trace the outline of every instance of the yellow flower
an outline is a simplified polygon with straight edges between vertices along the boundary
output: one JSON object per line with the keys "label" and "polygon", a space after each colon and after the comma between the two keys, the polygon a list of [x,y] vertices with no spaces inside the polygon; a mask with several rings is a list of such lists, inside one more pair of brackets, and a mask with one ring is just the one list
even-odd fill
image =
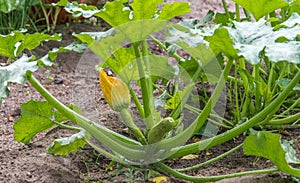
{"label": "yellow flower", "polygon": [[129,91],[128,87],[123,81],[116,77],[108,76],[106,72],[102,69],[100,69],[100,86],[104,95],[105,99],[112,109],[119,112],[123,109],[128,107],[130,103],[130,98]]}

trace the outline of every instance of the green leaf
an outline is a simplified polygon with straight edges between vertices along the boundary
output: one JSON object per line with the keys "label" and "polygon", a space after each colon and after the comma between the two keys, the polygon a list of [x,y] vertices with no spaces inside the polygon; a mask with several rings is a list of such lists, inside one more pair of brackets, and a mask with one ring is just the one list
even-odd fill
{"label": "green leaf", "polygon": [[101,18],[113,27],[123,24],[130,21],[130,18],[133,19],[130,16],[131,12],[131,11],[129,7],[125,7],[123,3],[127,2],[127,0],[115,0],[117,1],[110,2],[106,2],[106,3],[103,8],[103,9],[99,10],[101,11],[95,14],[95,16],[97,16]]}
{"label": "green leaf", "polygon": [[237,52],[234,48],[233,45],[233,41],[229,34],[228,30],[225,28],[219,28],[217,29],[216,29],[213,35],[205,37],[205,40],[209,42],[210,47],[213,51],[213,52],[217,54],[220,52],[224,53],[225,54],[230,57],[235,57],[237,56]]}
{"label": "green leaf", "polygon": [[[100,10],[98,10],[96,6],[92,6],[84,4],[79,4],[76,2],[71,2],[73,3],[68,2],[65,6],[64,8],[68,13],[72,14],[72,16],[76,18],[82,16],[85,18],[89,18],[93,16],[95,14],[100,12]],[[62,4],[64,4],[63,2]]]}
{"label": "green leaf", "polygon": [[293,141],[290,141],[284,140],[282,144],[283,149],[287,152],[286,155],[286,159],[288,163],[299,164],[300,164],[300,160],[297,157],[296,152],[291,145],[293,144]]}
{"label": "green leaf", "polygon": [[[51,120],[55,120],[56,122],[60,122],[68,120],[65,116],[56,110],[55,111],[52,105],[51,105],[46,101],[40,101],[30,100],[30,101],[26,103],[21,105],[21,117],[15,122],[13,127],[14,129],[14,136],[15,140],[19,142],[23,142],[24,144],[28,144],[33,137],[38,133],[43,132],[49,129],[55,125],[55,123]],[[80,109],[74,104],[69,104],[68,107],[78,113],[81,113]]]}
{"label": "green leaf", "polygon": [[185,21],[187,20],[183,21],[178,24],[174,24],[168,27],[168,34],[169,34],[166,40],[167,42],[177,44],[175,43],[181,42],[185,43],[191,47],[196,47],[200,44],[203,43],[208,45],[208,43],[204,38],[207,36],[212,36],[217,28],[219,28],[219,25],[213,25],[209,27],[199,28],[197,24],[192,20],[190,21]]}
{"label": "green leaf", "polygon": [[171,114],[169,116],[174,118],[172,119],[177,119],[182,111],[184,107],[184,106],[190,97],[192,91],[194,86],[195,86],[195,83],[191,83],[185,87],[183,91],[177,91],[166,103],[165,108],[168,109],[173,109]]}
{"label": "green leaf", "polygon": [[299,64],[300,62],[300,42],[290,41],[292,42],[284,43],[276,43],[268,45],[265,50],[265,54],[271,61],[276,62],[283,61],[287,61],[291,63]]}
{"label": "green leaf", "polygon": [[[287,27],[291,27],[289,28],[296,26],[298,24],[300,24],[300,19],[299,21],[300,16],[299,13],[294,13],[287,19],[289,20],[287,20],[283,23],[281,23]],[[300,32],[296,33],[296,34],[300,34],[298,33]]]}
{"label": "green leaf", "polygon": [[181,102],[183,96],[182,91],[178,91],[166,102],[165,107],[165,109],[176,109]]}
{"label": "green leaf", "polygon": [[213,17],[215,14],[212,10],[209,10],[205,17],[198,23],[197,22],[196,27],[201,27],[205,26],[208,22],[212,21]]}
{"label": "green leaf", "polygon": [[47,149],[48,152],[55,155],[68,156],[70,152],[75,152],[80,148],[84,147],[84,146],[86,143],[85,138],[87,138],[87,136],[86,131],[83,130],[78,133],[72,135],[72,136],[64,138],[54,140],[54,141]]}
{"label": "green leaf", "polygon": [[137,80],[139,75],[137,68],[136,58],[132,47],[128,48],[121,48],[111,54],[113,55],[106,60],[106,62],[100,67],[108,67],[112,69],[125,83],[129,83],[130,81]]}
{"label": "green leaf", "polygon": [[25,49],[31,50],[39,46],[42,41],[56,40],[59,41],[61,40],[61,36],[57,34],[52,35],[52,36],[47,34],[41,33],[27,34],[23,34],[23,33],[19,31],[15,31],[8,35],[0,35],[0,55],[5,56],[10,58],[14,58],[18,57],[21,52]]}
{"label": "green leaf", "polygon": [[[269,58],[272,62],[287,61],[293,63],[300,63],[300,54],[299,50],[300,42],[295,40],[300,32],[300,24],[299,20],[300,16],[298,14],[294,13],[289,19],[281,24],[279,29],[274,29],[270,26],[266,24],[268,23],[263,19],[261,19],[257,22],[233,22],[234,26],[232,27],[226,27],[233,41],[233,46],[238,52],[238,56],[243,56],[246,60],[252,64],[258,64],[262,58],[263,54]],[[284,37],[286,42],[277,42]],[[215,40],[210,40],[210,44],[215,44]],[[222,46],[220,42],[218,47]],[[222,38],[219,36],[220,40]]]}
{"label": "green leaf", "polygon": [[[111,36],[114,36],[116,34],[116,30],[113,28],[112,28],[108,30],[103,32],[82,32],[79,34],[74,34],[72,35],[78,38],[83,35],[87,35],[94,40],[99,41],[100,41],[104,38]],[[81,39],[81,41],[88,43],[90,43],[90,42],[87,37],[87,40],[82,39],[83,37]]]}
{"label": "green leaf", "polygon": [[180,42],[182,43],[186,43],[189,47],[195,47],[199,45],[201,43],[205,43],[205,41],[202,36],[199,35],[194,33],[191,33],[189,29],[183,29],[185,28],[178,26],[180,25],[175,25],[177,26],[173,26],[168,29],[168,33],[171,34],[167,37],[166,42],[176,44]]}
{"label": "green leaf", "polygon": [[[200,67],[200,63],[195,60],[195,59],[192,58],[184,61],[179,62],[180,68],[180,78],[181,78],[186,82],[190,81],[191,78],[193,78],[194,74],[197,72]],[[198,79],[197,77],[196,79]]]}
{"label": "green leaf", "polygon": [[79,53],[83,53],[88,47],[89,46],[85,43],[80,43],[74,42],[69,45],[65,47],[63,47],[55,48],[48,52],[48,56],[50,60],[55,60],[57,57],[58,53],[69,52],[71,51]]}
{"label": "green leaf", "polygon": [[175,75],[175,71],[174,67],[171,66],[168,61],[168,57],[166,56],[159,56],[150,54],[149,56],[148,54],[150,66],[150,72],[151,76],[157,76],[160,78],[164,79],[169,80]]}
{"label": "green leaf", "polygon": [[60,1],[56,3],[52,3],[52,6],[65,6],[70,2],[67,0],[60,0]]}
{"label": "green leaf", "polygon": [[165,105],[165,109],[175,109],[179,107],[179,105],[180,105],[186,102],[189,96],[191,91],[192,91],[193,87],[195,84],[193,83],[191,84],[190,84],[186,87],[185,87],[183,91],[177,90],[179,91],[176,91],[174,95],[168,100],[167,101]]}
{"label": "green leaf", "polygon": [[[80,34],[74,35],[79,39],[84,42],[88,43],[90,48],[101,60],[105,61],[111,57],[111,53],[113,53],[122,48],[122,44],[128,42],[138,42],[147,38],[151,33],[156,32],[162,29],[165,25],[166,21],[160,20],[146,20],[142,21],[135,21],[125,24],[119,26],[112,29],[106,34],[102,34],[98,37],[91,33],[85,34]],[[100,42],[97,41],[100,39]],[[112,35],[114,36],[107,36]]]}
{"label": "green leaf", "polygon": [[21,84],[25,84],[24,83],[26,79],[25,76],[27,71],[29,71],[33,72],[37,70],[38,69],[37,62],[31,61],[35,58],[33,57],[28,57],[27,55],[23,55],[22,57],[13,63],[5,67],[0,67],[0,98],[7,97],[9,96],[9,91],[7,87],[10,82]]}
{"label": "green leaf", "polygon": [[40,45],[42,41],[47,41],[52,40],[61,41],[61,35],[59,34],[50,35],[42,33],[35,33],[33,34],[25,34],[24,37],[19,44],[20,44],[20,46],[16,48],[15,52],[16,52],[15,56],[18,56],[24,49],[31,50],[32,50]]}
{"label": "green leaf", "polygon": [[3,56],[11,58],[15,58],[16,56],[15,52],[16,48],[16,44],[24,38],[24,34],[18,31],[14,31],[8,35],[0,35],[0,55]]}
{"label": "green leaf", "polygon": [[149,1],[141,0],[135,0],[134,2],[129,5],[132,7],[133,11],[133,20],[145,20],[154,18],[154,16],[158,9],[158,5],[163,3],[163,0],[153,0]]}
{"label": "green leaf", "polygon": [[288,164],[290,160],[290,158],[286,159],[291,155],[286,155],[289,153],[285,150],[289,150],[281,144],[280,139],[280,135],[261,131],[257,133],[249,136],[245,139],[243,147],[245,155],[249,155],[260,156],[268,159],[274,163],[278,168],[281,171],[297,177],[300,177],[300,169],[296,169],[292,167]]}
{"label": "green leaf", "polygon": [[229,21],[234,19],[234,15],[235,15],[233,12],[229,12],[229,18],[227,14],[228,13],[216,13],[216,15],[214,21],[215,23],[223,25],[223,26],[227,25],[229,25],[227,24],[231,22]]}
{"label": "green leaf", "polygon": [[188,2],[175,2],[171,4],[166,4],[163,6],[158,18],[164,20],[169,20],[174,17],[177,16],[182,15],[186,13],[190,12],[190,6]]}
{"label": "green leaf", "polygon": [[[138,80],[143,76],[139,76],[139,73],[137,68],[137,64],[136,57],[134,51],[135,50],[132,47],[128,48],[121,48],[111,54],[113,55],[107,59],[106,62],[101,65],[101,67],[108,67],[112,69],[125,83],[129,83],[131,81]],[[150,65],[150,72],[151,76],[158,76],[165,79],[171,79],[174,75],[174,68],[170,65],[168,63],[168,58],[165,56],[160,56],[149,54],[148,57]]]}
{"label": "green leaf", "polygon": [[0,67],[0,99],[9,96],[9,91],[7,87],[9,83],[13,83],[22,84],[26,81],[26,76],[27,72],[32,72],[36,71],[40,67],[53,65],[53,64],[48,58],[48,56],[44,56],[43,58],[36,60],[38,61],[33,61],[35,58],[33,56],[29,57],[28,56],[24,54],[23,56],[11,64],[7,66],[3,67]]}
{"label": "green leaf", "polygon": [[257,20],[271,12],[283,7],[288,6],[288,4],[286,1],[282,0],[232,0],[235,2],[253,14],[253,15],[256,19]]}
{"label": "green leaf", "polygon": [[22,105],[21,106],[21,117],[15,122],[13,126],[14,130],[14,139],[19,142],[23,142],[24,144],[28,144],[30,141],[37,133],[42,132],[50,128],[55,125],[50,119],[51,119],[53,107],[46,102],[36,101],[32,100]]}
{"label": "green leaf", "polygon": [[117,0],[115,1],[106,3],[103,9],[100,10],[100,12],[94,15],[103,19],[113,27],[115,27],[126,23],[135,21],[140,20],[152,20],[156,18],[163,20],[168,20],[176,16],[181,15],[190,11],[189,4],[185,2],[175,2],[172,4],[164,4],[160,12],[158,6],[164,2],[161,0],[143,1],[145,0],[136,0],[129,4],[128,6],[124,5],[128,1],[124,0]]}

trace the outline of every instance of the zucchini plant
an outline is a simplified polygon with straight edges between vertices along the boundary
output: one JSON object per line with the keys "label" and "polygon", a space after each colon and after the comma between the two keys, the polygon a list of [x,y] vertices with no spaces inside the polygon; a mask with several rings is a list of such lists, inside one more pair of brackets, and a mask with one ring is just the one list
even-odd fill
{"label": "zucchini plant", "polygon": [[[22,84],[27,80],[47,101],[31,101],[21,106],[21,118],[14,123],[15,140],[28,144],[37,133],[45,131],[56,125],[78,131],[70,137],[56,140],[47,148],[48,152],[57,155],[67,155],[88,144],[107,157],[122,164],[171,175],[186,180],[196,182],[209,182],[232,177],[281,171],[296,177],[300,177],[300,170],[290,165],[300,163],[288,141],[281,142],[280,135],[262,130],[270,125],[287,124],[299,120],[299,83],[300,79],[299,38],[300,21],[298,12],[291,13],[287,9],[297,5],[281,0],[276,0],[281,3],[270,3],[262,10],[253,5],[256,1],[236,1],[237,11],[235,12],[236,20],[232,20],[233,13],[226,11],[225,16],[226,22],[205,26],[212,17],[212,12],[202,21],[184,20],[176,24],[169,21],[173,17],[189,12],[189,4],[184,2],[176,2],[172,4],[163,4],[162,0],[145,1],[137,0],[130,2],[123,0],[118,0],[111,2],[107,2],[102,9],[81,4],[60,1],[59,5],[75,16],[91,17],[96,15],[110,24],[112,28],[104,32],[84,32],[73,35],[79,39],[76,43],[50,51],[45,57],[38,59],[24,55],[20,56],[22,49],[31,49],[33,45],[27,44],[26,39],[34,35],[18,33],[0,37],[2,52],[12,59],[12,64],[1,68],[0,93],[1,98],[9,96],[7,85],[11,82]],[[59,52],[72,51],[82,52],[88,48],[94,52],[100,60],[97,64],[102,92],[109,106],[120,114],[123,123],[127,126],[134,138],[130,138],[107,128],[83,115],[75,105],[64,105],[43,87],[33,74],[40,66],[51,66]],[[200,168],[202,164],[179,170],[168,166],[165,160],[173,159],[212,148],[245,133],[249,135],[242,144],[207,163],[211,163],[243,147],[245,154],[265,157],[275,164],[276,168],[257,170],[214,176],[191,176],[184,172]],[[244,94],[235,93],[228,97],[234,98],[236,114],[242,110],[242,114],[232,121],[221,116],[215,109],[224,93],[226,83],[234,82],[234,87],[245,86]],[[199,106],[200,95],[194,92],[198,83],[208,82],[214,89],[212,93],[204,98],[205,106]],[[204,129],[209,125],[216,127],[214,134],[199,142],[188,143],[189,139]],[[139,125],[133,119],[130,109],[130,97],[137,110],[143,125]],[[283,20],[267,15],[281,7],[288,12]],[[166,56],[152,54],[149,41],[156,43],[159,47],[165,50]],[[245,20],[250,20],[250,12],[257,22],[242,21],[239,17],[239,5],[244,8],[246,16]],[[291,75],[284,71],[280,74],[275,73],[281,67],[280,63],[291,70]],[[138,99],[136,91],[131,87],[133,83],[140,87],[142,99]],[[20,35],[20,39],[14,44],[7,44],[15,35]],[[280,116],[276,113],[283,105],[288,108]],[[187,52],[189,57],[184,57],[178,54],[179,49]],[[74,127],[60,122],[67,120],[73,121]],[[176,64],[169,64],[169,58],[176,59]],[[118,77],[111,76],[107,69],[111,69]],[[155,89],[162,93],[158,98],[154,93]],[[254,106],[254,110],[247,113],[248,106]],[[219,127],[227,129],[216,135]],[[38,35],[45,36],[42,40],[48,40],[54,36]],[[252,66],[252,73],[246,69],[246,65]],[[157,35],[166,35],[162,41]],[[291,116],[286,115],[291,111],[295,113]],[[168,111],[163,113],[161,106]],[[255,127],[255,132],[248,130]],[[241,109],[239,101],[244,104]],[[264,4],[265,0],[258,1]],[[242,117],[246,119],[241,122]]]}

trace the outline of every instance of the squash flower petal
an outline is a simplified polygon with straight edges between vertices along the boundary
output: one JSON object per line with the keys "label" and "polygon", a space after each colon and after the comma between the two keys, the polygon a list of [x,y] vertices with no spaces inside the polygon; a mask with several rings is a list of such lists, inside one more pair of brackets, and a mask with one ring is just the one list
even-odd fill
{"label": "squash flower petal", "polygon": [[108,76],[104,70],[100,68],[100,86],[104,95],[104,97],[106,101],[110,106],[113,110],[120,112],[122,109],[127,108],[130,104],[130,96],[128,86],[120,79],[116,77]]}

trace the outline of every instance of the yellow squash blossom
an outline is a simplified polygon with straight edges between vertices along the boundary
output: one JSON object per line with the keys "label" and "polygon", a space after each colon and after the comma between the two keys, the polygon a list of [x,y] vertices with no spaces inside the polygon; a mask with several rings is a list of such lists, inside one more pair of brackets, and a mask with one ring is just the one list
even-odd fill
{"label": "yellow squash blossom", "polygon": [[123,81],[116,77],[108,76],[106,72],[102,69],[100,69],[100,85],[105,98],[105,99],[112,109],[119,112],[123,109],[128,107],[130,103],[130,96],[128,87]]}

